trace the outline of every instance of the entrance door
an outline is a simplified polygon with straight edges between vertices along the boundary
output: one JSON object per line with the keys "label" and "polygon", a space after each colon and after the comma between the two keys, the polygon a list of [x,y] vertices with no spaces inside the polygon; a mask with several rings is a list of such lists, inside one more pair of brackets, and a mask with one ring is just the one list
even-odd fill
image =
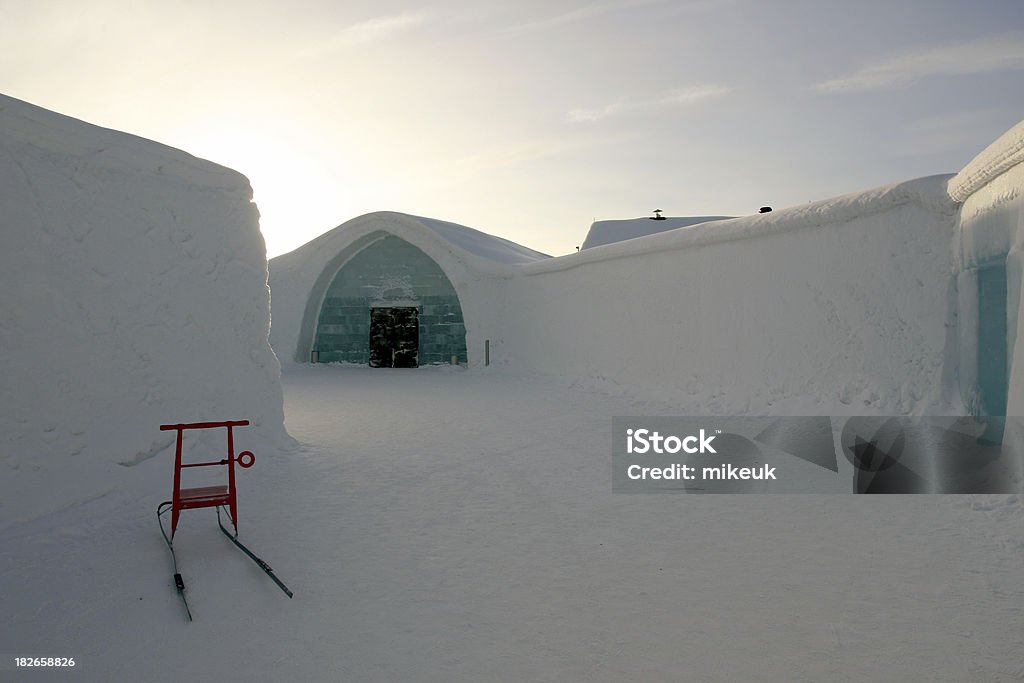
{"label": "entrance door", "polygon": [[414,307],[400,307],[396,308],[370,308],[369,366],[374,367],[392,367],[397,368],[418,367],[419,328],[418,309]]}

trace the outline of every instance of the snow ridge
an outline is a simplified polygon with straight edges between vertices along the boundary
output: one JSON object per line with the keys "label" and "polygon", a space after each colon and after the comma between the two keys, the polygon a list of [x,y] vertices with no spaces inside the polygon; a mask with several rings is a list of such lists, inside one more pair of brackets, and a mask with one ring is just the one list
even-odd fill
{"label": "snow ridge", "polygon": [[979,154],[948,182],[948,193],[956,202],[963,202],[972,194],[1017,164],[1024,163],[1024,121],[1021,121],[995,141]]}

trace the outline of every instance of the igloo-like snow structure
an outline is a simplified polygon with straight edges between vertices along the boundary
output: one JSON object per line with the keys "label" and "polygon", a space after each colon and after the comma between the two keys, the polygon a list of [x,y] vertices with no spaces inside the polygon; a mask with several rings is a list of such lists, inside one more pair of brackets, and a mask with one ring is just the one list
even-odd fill
{"label": "igloo-like snow structure", "polygon": [[[411,344],[415,346],[416,364],[447,363],[454,357],[459,363],[482,365],[499,328],[495,305],[502,295],[503,282],[514,275],[522,265],[549,259],[547,255],[466,226],[394,212],[376,212],[350,220],[292,252],[272,259],[270,273],[275,313],[270,341],[282,360],[289,362],[332,362],[379,363],[382,348],[394,346],[400,355]],[[378,339],[377,317],[394,328],[412,328],[410,339]]]}
{"label": "igloo-like snow structure", "polygon": [[238,437],[265,444],[286,444],[279,364],[269,345],[269,295],[265,249],[249,182],[241,174],[149,140],[95,126],[0,95],[0,408],[0,519],[19,518],[97,496],[114,487],[138,464],[167,451],[174,434],[158,431],[160,423],[249,418],[254,425]]}

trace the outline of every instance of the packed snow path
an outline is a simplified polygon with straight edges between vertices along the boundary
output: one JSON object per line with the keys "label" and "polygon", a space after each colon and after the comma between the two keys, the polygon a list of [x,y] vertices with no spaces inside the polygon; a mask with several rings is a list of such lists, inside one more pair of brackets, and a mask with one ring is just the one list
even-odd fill
{"label": "packed snow path", "polygon": [[613,415],[678,413],[680,407],[599,394],[555,380],[446,369],[389,370],[310,366],[285,369],[286,426],[304,447],[280,456],[256,447],[257,465],[239,477],[240,535],[296,592],[290,601],[219,533],[212,509],[185,512],[175,543],[196,621],[188,624],[171,583],[170,561],[152,512],[169,491],[171,466],[164,454],[135,468],[138,485],[62,512],[0,529],[0,651],[6,656],[74,656],[76,671],[35,671],[31,677],[0,663],[0,680],[493,681],[1006,681],[1024,678],[1024,581],[1021,502],[1016,496],[956,497],[614,495],[610,493],[610,419]]}

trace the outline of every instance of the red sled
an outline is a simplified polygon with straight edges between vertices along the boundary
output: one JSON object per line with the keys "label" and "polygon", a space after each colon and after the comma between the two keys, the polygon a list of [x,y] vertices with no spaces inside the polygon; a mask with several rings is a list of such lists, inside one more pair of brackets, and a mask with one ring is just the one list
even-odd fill
{"label": "red sled", "polygon": [[[233,427],[250,425],[248,420],[234,421],[160,425],[160,431],[177,430],[172,508],[171,539],[173,540],[181,511],[187,509],[226,506],[233,526],[237,535],[237,498],[235,480],[235,462],[244,469],[254,465],[255,457],[251,451],[243,451],[236,456],[234,452]],[[196,463],[182,463],[183,432],[187,430],[223,428],[227,428],[227,458],[222,460]],[[183,468],[204,467],[209,466],[226,466],[228,470],[227,475],[227,485],[211,486],[181,489],[181,472]]]}
{"label": "red sled", "polygon": [[[242,468],[249,468],[255,463],[255,456],[250,450],[235,454],[233,428],[251,424],[248,420],[171,424],[160,425],[160,431],[177,431],[172,500],[161,503],[156,510],[161,532],[171,553],[175,572],[173,576],[176,589],[183,601],[190,621],[192,617],[184,591],[184,582],[178,570],[173,541],[181,511],[188,509],[216,507],[218,525],[223,533],[248,556],[291,598],[294,594],[276,576],[269,565],[253,553],[237,539],[238,527],[237,497],[235,475],[235,464]],[[195,463],[182,463],[183,433],[187,430],[212,429],[227,428],[227,457],[221,460]],[[181,488],[181,473],[184,468],[222,466],[227,467],[227,484],[189,488]],[[229,532],[221,522],[220,510],[224,508],[235,532]],[[171,511],[171,532],[169,537],[164,528],[162,516],[169,510]]]}

